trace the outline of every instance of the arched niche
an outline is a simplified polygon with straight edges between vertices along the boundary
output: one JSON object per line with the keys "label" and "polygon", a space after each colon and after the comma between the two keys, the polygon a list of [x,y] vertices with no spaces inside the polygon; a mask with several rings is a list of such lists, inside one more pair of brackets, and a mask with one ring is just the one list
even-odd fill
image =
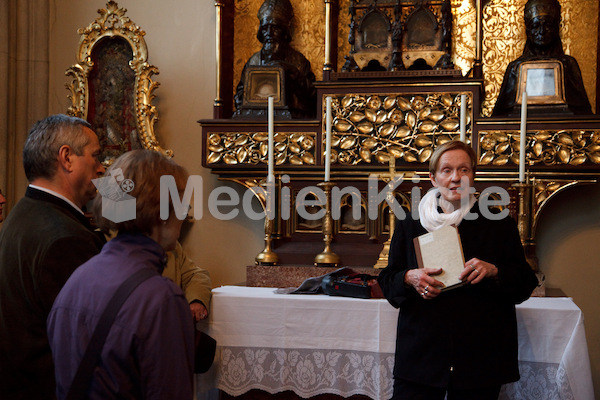
{"label": "arched niche", "polygon": [[165,150],[159,145],[154,132],[154,125],[158,118],[156,107],[152,103],[155,96],[153,91],[160,85],[151,78],[158,73],[158,69],[147,62],[148,52],[144,38],[145,32],[125,15],[127,10],[119,7],[117,3],[111,0],[107,4],[106,9],[98,9],[100,16],[86,27],[78,30],[80,40],[77,58],[78,62],[64,73],[73,79],[67,86],[70,91],[71,104],[66,113],[88,120],[98,135],[103,149],[101,159],[104,165],[108,166],[122,153],[137,148],[143,148],[157,151],[169,157],[173,155],[172,150]]}

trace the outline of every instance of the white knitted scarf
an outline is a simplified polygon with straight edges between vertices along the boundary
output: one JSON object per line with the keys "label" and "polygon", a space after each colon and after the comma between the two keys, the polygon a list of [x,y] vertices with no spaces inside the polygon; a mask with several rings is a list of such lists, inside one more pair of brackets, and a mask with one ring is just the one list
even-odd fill
{"label": "white knitted scarf", "polygon": [[[418,207],[419,213],[420,223],[429,233],[445,226],[452,225],[458,226],[474,204],[476,200],[475,196],[471,193],[469,201],[465,204],[461,204],[461,208],[454,210],[453,205],[442,197],[438,188],[433,188],[427,192],[420,202]],[[443,211],[441,214],[439,211],[440,206]]]}

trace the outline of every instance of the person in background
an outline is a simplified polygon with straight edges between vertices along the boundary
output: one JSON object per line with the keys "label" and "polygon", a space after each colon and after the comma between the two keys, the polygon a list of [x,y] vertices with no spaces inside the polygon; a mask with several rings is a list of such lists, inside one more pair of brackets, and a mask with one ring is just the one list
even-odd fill
{"label": "person in background", "polygon": [[123,218],[128,215],[119,215],[118,224],[104,217],[104,201],[111,201],[98,195],[93,203],[93,214],[98,227],[104,232],[118,232],[117,236],[106,243],[101,252],[79,267],[71,276],[57,297],[48,318],[48,335],[56,370],[57,399],[64,399],[73,384],[73,380],[99,319],[112,296],[123,282],[143,268],[155,274],[136,287],[123,304],[109,330],[97,365],[93,372],[86,399],[111,399],[115,398],[180,400],[193,399],[194,328],[189,306],[181,289],[170,280],[161,275],[167,258],[166,253],[176,247],[184,217],[176,216],[170,201],[168,220],[160,219],[160,176],[173,176],[181,196],[187,182],[188,174],[184,168],[157,152],[150,150],[132,150],[117,158],[103,179],[114,179],[111,172],[120,168],[124,178],[133,182],[133,190],[127,193],[135,199],[135,213],[133,219]]}
{"label": "person in background", "polygon": [[80,265],[99,252],[104,242],[93,231],[82,210],[85,204],[94,197],[96,190],[91,180],[103,174],[104,169],[98,160],[100,149],[98,138],[85,120],[64,115],[52,115],[34,124],[29,133],[23,151],[23,165],[29,185],[24,196],[10,212],[0,231],[0,395],[3,400],[22,399],[55,399],[54,369],[46,331],[46,319],[56,296],[73,271]]}
{"label": "person in background", "polygon": [[[519,380],[517,330],[515,305],[527,299],[537,284],[536,276],[526,260],[516,223],[509,215],[499,218],[489,218],[482,215],[482,206],[469,189],[473,187],[477,158],[472,148],[461,141],[451,141],[436,148],[430,160],[429,173],[434,188],[423,197],[419,205],[419,220],[412,219],[409,212],[405,219],[397,221],[391,244],[388,265],[379,275],[378,281],[389,303],[400,310],[398,319],[394,374],[393,400],[415,399],[442,400],[447,395],[448,400],[490,400],[498,398],[501,384]],[[435,277],[442,272],[444,265],[434,268],[419,268],[413,239],[448,225],[457,225],[466,262],[459,278],[467,284],[444,292],[440,291],[442,284]]]}
{"label": "person in background", "polygon": [[3,195],[1,189],[0,190],[0,223],[3,222],[4,218],[3,213],[3,207],[5,203],[6,205],[6,199]]}
{"label": "person in background", "polygon": [[208,271],[197,266],[193,262],[184,251],[178,240],[174,250],[167,252],[168,257],[166,265],[162,275],[170,279],[183,290],[190,307],[191,312],[195,322],[206,319],[210,308],[212,282]]}

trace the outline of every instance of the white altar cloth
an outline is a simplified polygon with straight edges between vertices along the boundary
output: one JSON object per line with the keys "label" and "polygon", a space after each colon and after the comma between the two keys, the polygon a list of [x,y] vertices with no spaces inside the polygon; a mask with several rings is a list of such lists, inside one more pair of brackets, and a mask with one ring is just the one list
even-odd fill
{"label": "white altar cloth", "polygon": [[[397,316],[398,312],[384,299],[358,299],[320,295],[276,295],[273,288],[227,286],[214,289],[209,324],[209,332],[218,342],[218,351],[214,365],[207,374],[199,375],[197,385],[201,391],[213,386],[235,397],[254,388],[273,393],[290,390],[305,398],[325,393],[332,393],[347,397],[358,393],[374,399],[388,400],[392,394],[394,356]],[[519,362],[521,381],[503,386],[500,399],[559,399],[594,400],[590,366],[581,311],[570,298],[532,298],[517,307],[519,339]]]}

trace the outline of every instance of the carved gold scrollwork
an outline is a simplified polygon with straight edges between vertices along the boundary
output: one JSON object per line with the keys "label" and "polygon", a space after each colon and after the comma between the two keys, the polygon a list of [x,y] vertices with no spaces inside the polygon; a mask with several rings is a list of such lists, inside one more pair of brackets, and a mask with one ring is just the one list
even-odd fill
{"label": "carved gold scrollwork", "polygon": [[[215,165],[220,164],[234,165],[239,164],[248,164],[255,165],[261,163],[268,163],[268,132],[250,132],[212,132],[207,135],[207,164]],[[310,165],[315,165],[315,141],[316,133],[299,132],[301,133],[275,133],[274,138],[274,148],[275,164]]]}
{"label": "carved gold scrollwork", "polygon": [[266,198],[264,186],[267,179],[261,178],[249,178],[247,179],[232,179],[232,181],[237,183],[245,187],[249,190],[255,195],[261,206],[263,210],[266,210]]}
{"label": "carved gold scrollwork", "polygon": [[569,182],[543,181],[536,180],[534,187],[534,205],[536,210],[552,195],[562,187],[572,183]]}
{"label": "carved gold scrollwork", "polygon": [[532,223],[532,237],[534,237],[540,215],[550,199],[554,197],[559,193],[567,189],[567,188],[582,184],[596,183],[596,180],[541,180],[533,179],[533,207],[534,217]]}
{"label": "carved gold scrollwork", "polygon": [[[92,58],[92,52],[94,48],[103,38],[122,38],[130,45],[133,55],[128,65],[135,74],[134,95],[133,99],[135,110],[137,134],[141,144],[144,148],[158,151],[169,157],[173,155],[172,150],[166,150],[161,148],[154,134],[154,125],[158,118],[156,107],[152,103],[155,96],[154,91],[160,84],[152,80],[152,76],[159,73],[157,68],[147,63],[148,53],[144,38],[145,32],[125,15],[127,10],[118,6],[113,0],[107,2],[106,9],[98,9],[100,16],[88,26],[77,31],[81,35],[78,53],[78,63],[70,67],[64,74],[72,78],[72,82],[66,85],[71,93],[69,97],[72,103],[67,112],[68,114],[82,118],[87,120],[90,97],[88,80],[94,66]],[[111,164],[112,159],[106,159],[105,163]],[[122,104],[117,104],[112,107],[122,107]]]}
{"label": "carved gold scrollwork", "polygon": [[[349,94],[342,97],[334,97],[332,104],[333,120],[332,125],[332,163],[344,165],[356,165],[362,163],[375,163],[387,164],[391,157],[410,163],[424,163],[428,161],[436,146],[454,139],[459,133],[460,93],[426,93],[424,94],[389,94],[375,95]],[[470,126],[470,95],[466,95],[468,99],[467,126]]]}
{"label": "carved gold scrollwork", "polygon": [[[600,164],[600,131],[582,130],[561,130],[555,131],[547,130],[547,131],[528,132],[526,148],[526,158],[529,165],[541,164],[548,165],[580,165],[586,163]],[[505,165],[509,163],[518,164],[520,143],[520,136],[518,131],[491,131],[487,132],[480,132],[480,150],[479,165]]]}

